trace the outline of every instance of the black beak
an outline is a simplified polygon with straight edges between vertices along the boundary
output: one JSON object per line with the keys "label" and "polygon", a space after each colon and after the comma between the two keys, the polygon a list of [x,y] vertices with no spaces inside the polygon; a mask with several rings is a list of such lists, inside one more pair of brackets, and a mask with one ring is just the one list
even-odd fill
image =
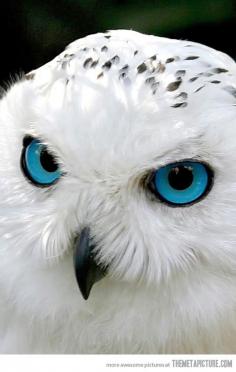
{"label": "black beak", "polygon": [[91,289],[94,283],[95,283],[101,279],[106,275],[106,269],[102,268],[95,262],[94,257],[94,253],[93,253],[95,246],[91,243],[90,232],[89,228],[85,227],[81,232],[80,236],[76,239],[75,243],[74,262],[74,266],[77,282],[83,297],[86,301],[88,299]]}

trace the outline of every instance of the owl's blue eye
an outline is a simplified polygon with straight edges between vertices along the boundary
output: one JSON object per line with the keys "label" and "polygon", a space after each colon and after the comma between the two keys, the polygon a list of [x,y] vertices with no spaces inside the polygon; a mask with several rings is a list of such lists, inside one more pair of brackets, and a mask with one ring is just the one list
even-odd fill
{"label": "owl's blue eye", "polygon": [[38,186],[49,186],[53,184],[60,178],[61,174],[59,167],[54,158],[48,151],[46,146],[36,139],[33,139],[27,143],[23,149],[22,154],[21,161],[22,169],[26,177],[33,183]]}
{"label": "owl's blue eye", "polygon": [[203,163],[191,161],[182,161],[184,162],[172,163],[160,168],[155,172],[152,180],[153,190],[159,199],[171,205],[182,206],[198,201],[208,192],[212,183],[213,175],[209,167]]}

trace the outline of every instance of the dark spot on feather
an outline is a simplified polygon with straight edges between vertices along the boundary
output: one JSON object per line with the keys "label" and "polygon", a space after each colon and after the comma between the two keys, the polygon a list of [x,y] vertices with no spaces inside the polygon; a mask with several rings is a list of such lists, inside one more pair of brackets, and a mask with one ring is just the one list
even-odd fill
{"label": "dark spot on feather", "polygon": [[202,76],[206,77],[210,77],[214,75],[211,73],[205,72],[207,73],[203,73]]}
{"label": "dark spot on feather", "polygon": [[187,99],[188,98],[188,94],[186,92],[182,92],[176,96],[174,97],[176,98]]}
{"label": "dark spot on feather", "polygon": [[206,86],[204,85],[200,87],[193,92],[196,93],[198,92]]}
{"label": "dark spot on feather", "polygon": [[182,80],[177,80],[179,81],[175,81],[169,84],[168,85],[166,89],[168,90],[166,91],[172,91],[177,90],[182,82]]}
{"label": "dark spot on feather", "polygon": [[123,66],[119,71],[120,72],[127,72],[127,71],[129,67],[129,65],[127,64]]}
{"label": "dark spot on feather", "polygon": [[108,70],[111,68],[112,64],[110,60],[106,62],[105,62],[102,67],[103,69]]}
{"label": "dark spot on feather", "polygon": [[93,59],[92,58],[88,58],[84,61],[83,66],[83,67],[87,69],[87,68],[91,67],[92,62],[93,64]]}
{"label": "dark spot on feather", "polygon": [[223,73],[225,73],[229,71],[223,68],[213,68],[211,71],[216,74]]}
{"label": "dark spot on feather", "polygon": [[136,56],[138,52],[138,50],[135,50],[134,52],[134,56]]}
{"label": "dark spot on feather", "polygon": [[182,77],[186,74],[186,70],[178,70],[177,72],[176,70],[175,76],[178,77]]}
{"label": "dark spot on feather", "polygon": [[194,60],[199,58],[199,56],[189,56],[184,59],[186,60]]}
{"label": "dark spot on feather", "polygon": [[98,60],[94,61],[93,61],[91,65],[91,68],[95,68],[97,66],[98,62]]}
{"label": "dark spot on feather", "polygon": [[104,36],[106,39],[110,39],[111,37],[111,35],[106,35]]}
{"label": "dark spot on feather", "polygon": [[147,69],[147,67],[145,63],[144,62],[137,67],[138,73],[142,73],[146,71]]}
{"label": "dark spot on feather", "polygon": [[145,82],[146,84],[150,84],[155,82],[155,77],[150,77],[146,79]]}
{"label": "dark spot on feather", "polygon": [[203,73],[199,73],[198,76],[202,76],[207,77],[213,76],[213,74],[209,72],[201,72]]}
{"label": "dark spot on feather", "polygon": [[154,55],[149,58],[149,59],[153,61],[156,60],[156,55]]}
{"label": "dark spot on feather", "polygon": [[108,47],[104,45],[101,49],[102,52],[107,52],[108,48]]}
{"label": "dark spot on feather", "polygon": [[194,78],[190,78],[189,81],[189,82],[193,82],[197,80],[199,78],[197,77],[192,77]]}
{"label": "dark spot on feather", "polygon": [[210,83],[217,84],[221,83],[221,81],[217,80],[213,80],[211,81],[210,82]]}
{"label": "dark spot on feather", "polygon": [[99,78],[104,77],[102,76],[104,75],[102,71],[101,73],[97,75],[97,79],[101,79]]}
{"label": "dark spot on feather", "polygon": [[111,62],[117,64],[119,63],[120,59],[118,55],[115,55],[115,56],[111,58]]}
{"label": "dark spot on feather", "polygon": [[171,63],[175,61],[175,58],[168,58],[165,63]]}
{"label": "dark spot on feather", "polygon": [[119,75],[119,79],[123,79],[128,75],[124,72]]}
{"label": "dark spot on feather", "polygon": [[183,102],[181,103],[177,103],[171,106],[172,107],[174,108],[185,107],[187,106],[187,102]]}
{"label": "dark spot on feather", "polygon": [[121,73],[119,76],[119,80],[121,80],[124,85],[129,86],[131,84],[131,80],[130,79],[125,72]]}

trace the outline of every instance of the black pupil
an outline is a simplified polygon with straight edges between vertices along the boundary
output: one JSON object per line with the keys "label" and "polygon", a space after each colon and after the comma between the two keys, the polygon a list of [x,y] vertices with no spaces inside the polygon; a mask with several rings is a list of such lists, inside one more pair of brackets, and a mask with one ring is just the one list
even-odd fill
{"label": "black pupil", "polygon": [[42,166],[45,170],[49,172],[53,172],[57,170],[58,168],[58,166],[55,161],[53,157],[50,153],[47,152],[46,148],[43,148],[40,154],[40,162]]}
{"label": "black pupil", "polygon": [[177,190],[183,190],[187,188],[192,184],[193,180],[193,176],[192,169],[191,167],[183,166],[176,166],[171,169],[168,176],[168,180],[171,187]]}

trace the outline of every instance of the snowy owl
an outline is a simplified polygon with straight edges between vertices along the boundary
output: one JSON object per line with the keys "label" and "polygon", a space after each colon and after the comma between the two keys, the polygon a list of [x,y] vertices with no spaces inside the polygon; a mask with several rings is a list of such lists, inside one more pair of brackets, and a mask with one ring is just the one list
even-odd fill
{"label": "snowy owl", "polygon": [[58,56],[50,62],[18,79],[3,96],[0,104],[0,353],[236,353],[236,64],[229,56],[200,44],[146,35],[133,31],[117,30],[88,36],[72,43]]}

